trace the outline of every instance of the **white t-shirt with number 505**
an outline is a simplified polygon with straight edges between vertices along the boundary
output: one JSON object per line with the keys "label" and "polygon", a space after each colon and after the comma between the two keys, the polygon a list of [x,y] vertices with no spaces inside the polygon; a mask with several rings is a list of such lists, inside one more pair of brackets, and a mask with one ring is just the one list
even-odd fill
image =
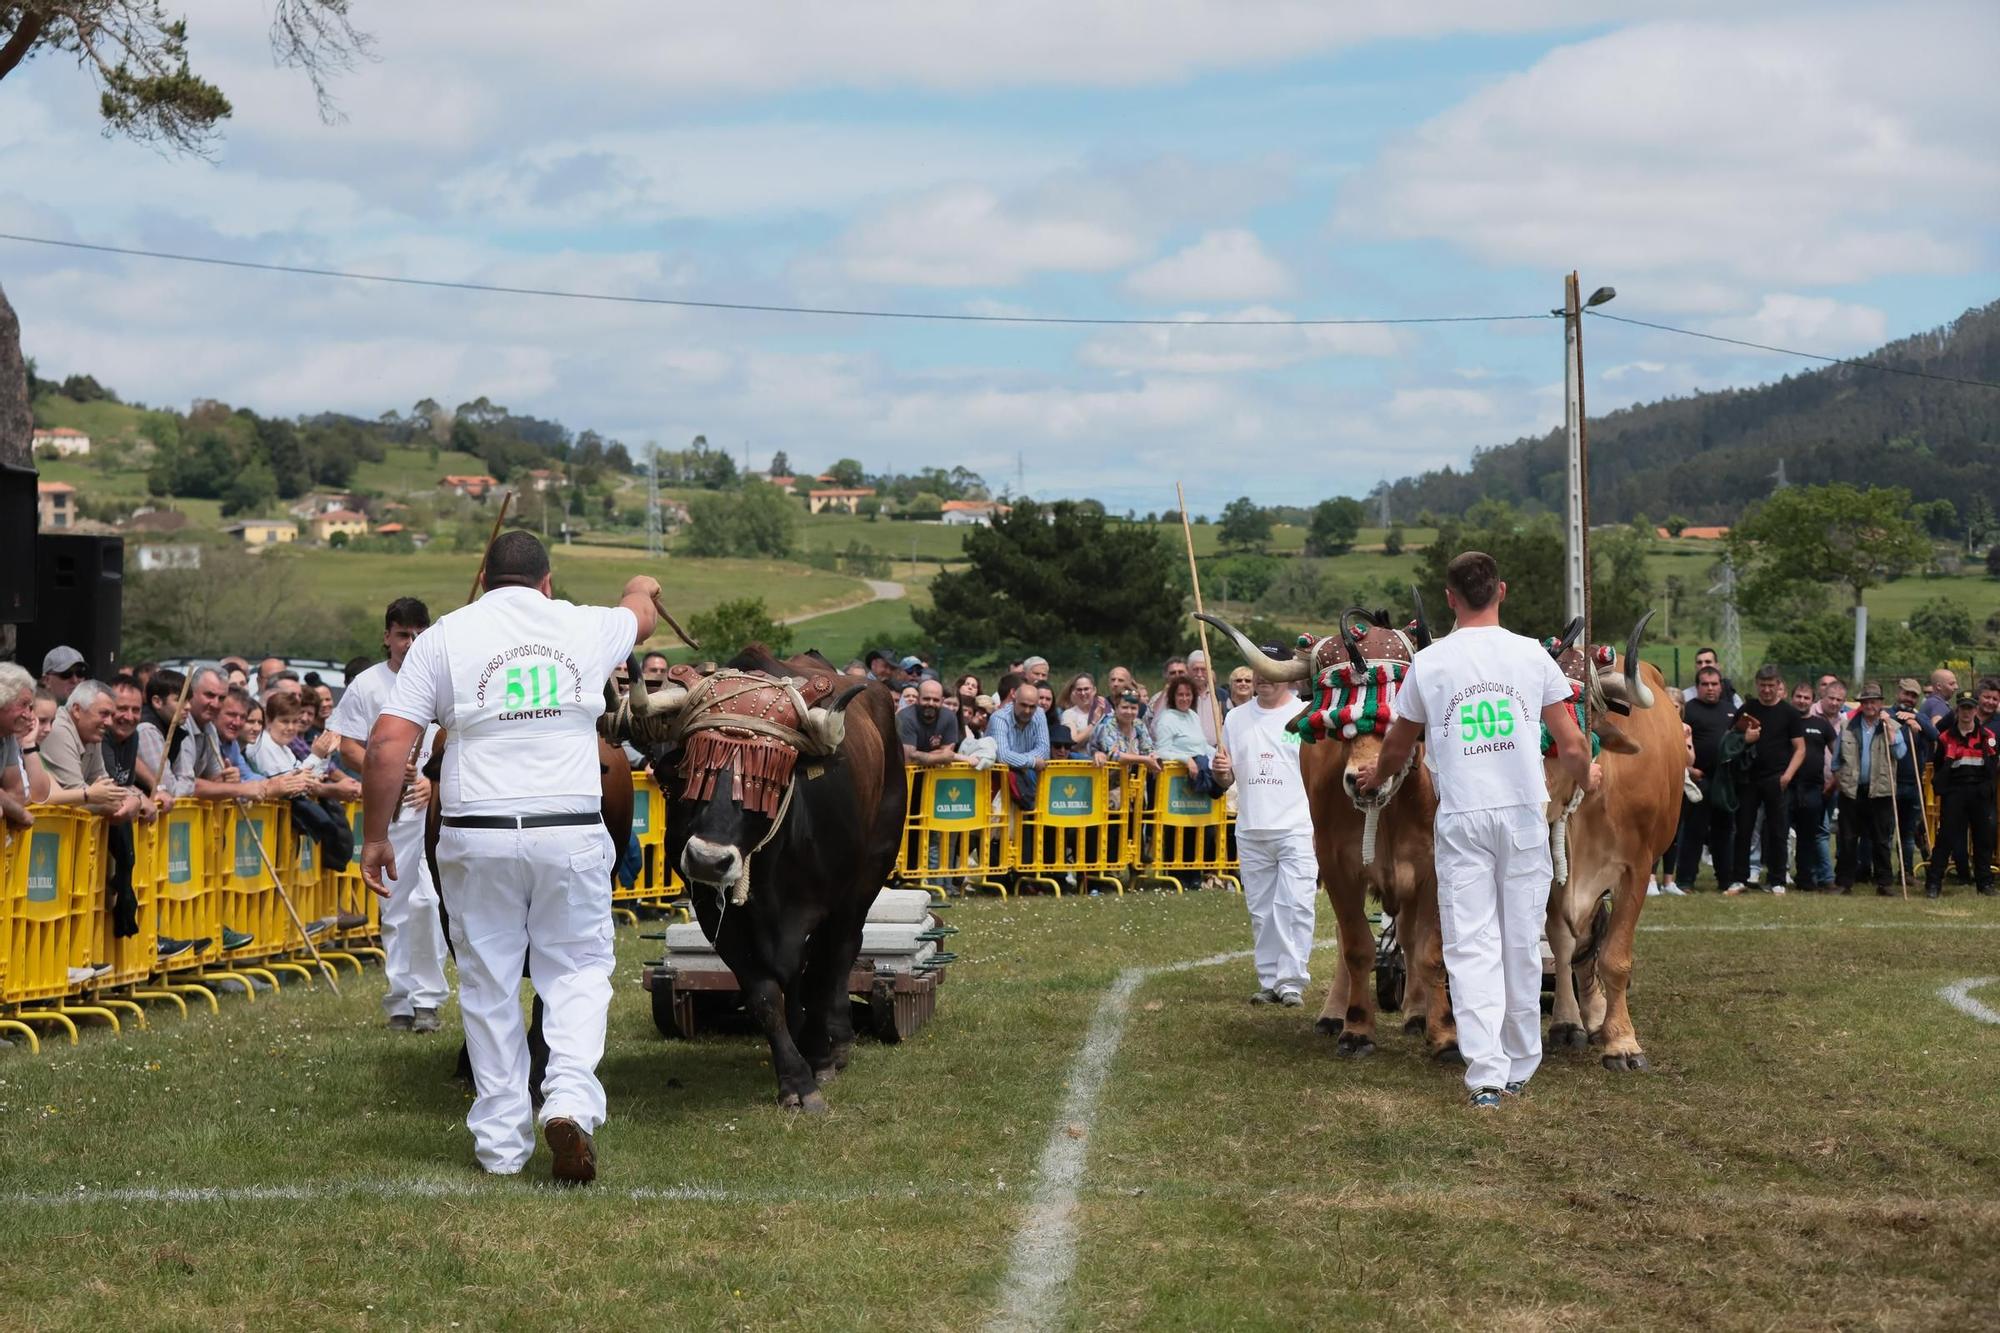
{"label": "white t-shirt with number 505", "polygon": [[1395,714],[1423,725],[1427,757],[1436,775],[1441,814],[1544,804],[1548,798],[1540,750],[1540,717],[1543,707],[1570,699],[1570,685],[1546,650],[1532,639],[1495,626],[1458,629],[1416,654],[1395,699]]}
{"label": "white t-shirt with number 505", "polygon": [[448,734],[439,790],[443,815],[579,813],[598,810],[602,797],[594,724],[604,711],[605,678],[632,652],[637,636],[637,619],[628,608],[581,606],[546,598],[530,588],[501,587],[439,620],[412,643],[383,712],[421,724],[439,722]]}

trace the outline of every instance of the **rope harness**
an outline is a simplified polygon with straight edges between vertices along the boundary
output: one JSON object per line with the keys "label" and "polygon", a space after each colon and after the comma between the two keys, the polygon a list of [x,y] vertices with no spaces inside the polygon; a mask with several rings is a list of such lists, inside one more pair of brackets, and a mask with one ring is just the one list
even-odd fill
{"label": "rope harness", "polygon": [[[1568,831],[1570,820],[1585,796],[1583,788],[1578,786],[1572,792],[1562,813],[1554,823],[1551,832],[1552,878],[1556,886],[1566,886],[1569,878]],[[1588,739],[1592,761],[1600,756],[1601,740],[1589,723],[1585,683],[1564,673],[1570,684],[1571,697],[1567,705],[1577,722],[1579,729]],[[1540,723],[1541,755],[1552,759],[1557,753],[1554,739],[1546,723]],[[1554,637],[1542,639],[1543,646],[1560,664],[1563,641]],[[1592,651],[1599,666],[1607,665],[1612,653],[1608,647],[1600,646]]]}

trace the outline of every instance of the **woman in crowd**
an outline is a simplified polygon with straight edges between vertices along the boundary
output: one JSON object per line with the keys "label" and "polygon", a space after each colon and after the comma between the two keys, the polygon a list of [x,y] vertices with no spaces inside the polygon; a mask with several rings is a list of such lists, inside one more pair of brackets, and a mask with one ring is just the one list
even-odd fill
{"label": "woman in crowd", "polygon": [[294,826],[321,847],[327,866],[336,871],[345,869],[353,854],[352,832],[344,813],[329,799],[337,789],[325,781],[323,760],[310,757],[302,762],[291,749],[315,703],[308,694],[282,693],[273,695],[265,704],[265,724],[262,734],[247,752],[248,759],[290,798]]}
{"label": "woman in crowd", "polygon": [[902,686],[898,694],[897,712],[901,712],[916,705],[919,699],[919,688],[913,684]]}
{"label": "woman in crowd", "polygon": [[954,695],[961,718],[963,718],[968,708],[972,706],[981,693],[981,679],[975,674],[968,673],[959,677],[954,687]]}
{"label": "woman in crowd", "polygon": [[53,727],[59,707],[58,700],[46,689],[38,686],[34,691],[33,710],[36,726],[33,739],[25,744],[37,747],[46,739]]}
{"label": "woman in crowd", "polygon": [[1141,705],[1136,692],[1128,691],[1119,697],[1114,709],[1099,721],[1090,735],[1090,749],[1093,760],[1100,766],[1110,763],[1138,763],[1157,773],[1161,767],[1153,735],[1141,717]]}
{"label": "woman in crowd", "polygon": [[251,750],[264,733],[264,711],[262,705],[253,700],[248,711],[243,729],[240,736],[240,743],[248,759]]}
{"label": "woman in crowd", "polygon": [[987,695],[977,695],[961,709],[961,739],[957,750],[963,760],[982,770],[990,768],[997,758],[997,741],[987,734],[988,720],[997,703]]}
{"label": "woman in crowd", "polygon": [[1154,726],[1155,751],[1161,760],[1182,762],[1188,772],[1191,787],[1200,794],[1212,798],[1221,794],[1208,769],[1215,752],[1215,745],[1207,740],[1200,720],[1194,710],[1197,697],[1192,680],[1184,676],[1173,678],[1166,687],[1165,703]]}
{"label": "woman in crowd", "polygon": [[1111,706],[1107,699],[1098,695],[1093,678],[1089,673],[1080,673],[1073,677],[1057,700],[1060,706],[1060,719],[1079,743],[1090,736],[1100,721],[1110,714]]}
{"label": "woman in crowd", "polygon": [[1226,707],[1231,709],[1247,704],[1254,697],[1255,675],[1249,667],[1239,667],[1230,674],[1228,686],[1228,696]]}

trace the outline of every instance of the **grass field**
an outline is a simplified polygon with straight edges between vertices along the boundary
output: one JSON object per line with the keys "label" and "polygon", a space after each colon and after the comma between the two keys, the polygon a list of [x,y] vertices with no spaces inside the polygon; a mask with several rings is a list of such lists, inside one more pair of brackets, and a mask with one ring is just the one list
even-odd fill
{"label": "grass field", "polygon": [[632,975],[657,946],[624,929],[604,1074],[614,1118],[600,1136],[600,1183],[584,1194],[516,1181],[484,1181],[470,1168],[464,1091],[449,1079],[456,1010],[439,1038],[393,1037],[379,1028],[379,975],[347,981],[345,999],[297,990],[120,1037],[89,1033],[82,1047],[0,1052],[0,1212],[0,1323],[42,1329],[303,1326],[318,1328],[979,1328],[997,1308],[1049,1143],[1082,1144],[1075,1276],[1057,1289],[1054,1326],[1071,1329],[1989,1327],[1999,1280],[1999,1031],[1944,1005],[1939,987],[1991,973],[2000,906],[1959,893],[1936,905],[1867,899],[1666,900],[1647,909],[1632,1003],[1654,1072],[1613,1076],[1584,1055],[1554,1055],[1523,1101],[1482,1117],[1460,1106],[1459,1078],[1393,1034],[1369,1061],[1338,1062],[1305,1011],[1251,1009],[1247,962],[1196,967],[1140,984],[1095,1110],[1077,1122],[1062,1113],[1086,1030],[1120,969],[1199,959],[1248,944],[1240,899],[1222,894],[968,903],[953,910],[959,955],[933,1024],[900,1048],[863,1043],[818,1121],[777,1111],[761,1041],[723,1034],[684,1044],[659,1038]]}

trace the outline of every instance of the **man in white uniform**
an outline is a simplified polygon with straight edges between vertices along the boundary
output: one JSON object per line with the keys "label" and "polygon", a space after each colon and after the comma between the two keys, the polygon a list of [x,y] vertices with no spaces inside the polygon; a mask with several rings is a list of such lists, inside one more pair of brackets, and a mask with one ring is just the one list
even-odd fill
{"label": "man in white uniform", "polygon": [[1396,697],[1396,716],[1374,766],[1356,774],[1361,790],[1376,790],[1381,775],[1401,772],[1416,742],[1424,740],[1440,798],[1434,839],[1441,935],[1471,1106],[1489,1110],[1522,1091],[1541,1061],[1540,950],[1552,877],[1545,807],[1547,796],[1537,721],[1549,729],[1561,763],[1577,782],[1594,791],[1601,779],[1570,706],[1570,684],[1541,644],[1500,627],[1499,609],[1507,591],[1491,555],[1468,551],[1453,559],[1446,571],[1446,599],[1458,622],[1453,632],[1417,653]]}
{"label": "man in white uniform", "polygon": [[590,607],[552,600],[548,553],[531,533],[505,532],[489,547],[482,597],[439,621],[412,644],[366,749],[363,877],[379,895],[397,875],[397,855],[387,835],[407,763],[426,726],[437,721],[448,733],[441,773],[440,885],[458,965],[462,1020],[476,1091],[467,1121],[480,1167],[493,1174],[518,1174],[534,1151],[534,1118],[529,1089],[530,1056],[518,991],[524,963],[545,1006],[544,1030],[549,1048],[542,1119],[556,1180],[581,1184],[595,1178],[594,1134],[605,1118],[605,1093],[594,1072],[603,1052],[614,959],[609,894],[614,850],[601,820],[601,781],[595,730],[607,677],[654,630],[657,581],[642,575],[629,580],[618,607]]}
{"label": "man in white uniform", "polygon": [[[1314,936],[1318,870],[1312,839],[1310,808],[1300,769],[1300,739],[1284,727],[1299,711],[1299,700],[1290,684],[1258,679],[1254,701],[1229,712],[1223,724],[1224,749],[1215,756],[1211,770],[1223,787],[1236,786],[1240,871],[1251,924],[1259,990],[1251,998],[1252,1004],[1302,1005]],[[1275,659],[1288,656],[1286,649],[1268,646],[1263,650]]]}
{"label": "man in white uniform", "polygon": [[[408,792],[401,808],[393,813],[387,832],[400,874],[385,882],[391,894],[380,906],[387,987],[383,1005],[390,1030],[427,1033],[439,1030],[438,1011],[449,995],[444,969],[446,946],[436,891],[424,853],[424,833],[431,786],[420,770],[430,761],[437,727],[426,726],[420,747],[403,777]],[[326,728],[338,735],[342,762],[352,771],[363,772],[367,739],[392,694],[401,666],[412,644],[431,622],[424,602],[408,597],[393,601],[386,610],[383,643],[388,657],[349,682]]]}

